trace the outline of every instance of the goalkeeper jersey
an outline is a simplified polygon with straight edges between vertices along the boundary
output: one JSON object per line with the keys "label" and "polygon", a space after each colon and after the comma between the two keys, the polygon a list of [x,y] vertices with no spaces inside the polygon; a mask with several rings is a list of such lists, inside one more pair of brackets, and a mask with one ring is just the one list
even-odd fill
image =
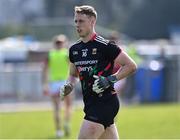
{"label": "goalkeeper jersey", "polygon": [[105,90],[101,97],[99,97],[94,91],[93,93],[92,87],[94,80],[93,75],[104,76],[106,77],[112,74],[114,63],[115,58],[118,56],[121,51],[121,50],[115,43],[105,39],[104,38],[100,36],[95,34],[90,41],[89,41],[85,43],[84,42],[80,40],[70,47],[69,52],[69,58],[72,63],[74,63],[78,71],[80,80],[81,82],[83,97],[85,104],[86,105],[94,100],[105,100],[112,96],[112,89],[109,88]]}

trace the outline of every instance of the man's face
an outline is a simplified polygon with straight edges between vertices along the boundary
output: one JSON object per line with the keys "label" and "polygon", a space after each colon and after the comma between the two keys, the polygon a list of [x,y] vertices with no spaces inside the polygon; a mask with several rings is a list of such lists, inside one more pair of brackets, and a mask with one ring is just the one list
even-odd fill
{"label": "man's face", "polygon": [[57,41],[59,40],[55,41],[55,47],[56,49],[60,49],[64,46],[64,42],[62,41]]}
{"label": "man's face", "polygon": [[82,14],[76,13],[74,17],[75,24],[77,32],[79,35],[79,36],[84,38],[85,37],[86,37],[92,32],[94,24],[94,20],[93,17],[90,17],[84,14]]}

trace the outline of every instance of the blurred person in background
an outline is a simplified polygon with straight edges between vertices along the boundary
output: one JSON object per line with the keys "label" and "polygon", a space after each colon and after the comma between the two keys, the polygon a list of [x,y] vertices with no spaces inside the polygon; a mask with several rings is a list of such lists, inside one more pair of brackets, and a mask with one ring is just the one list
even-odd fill
{"label": "blurred person in background", "polygon": [[[139,99],[138,94],[137,96],[135,89],[136,91],[135,76],[136,75],[132,75],[126,78],[126,84],[125,84],[122,96],[124,100],[124,102],[128,104],[131,103],[135,103],[139,102]],[[134,60],[138,67],[140,66],[143,61],[142,57],[138,54],[136,47],[132,41],[130,44],[129,42],[126,46],[125,44],[125,49],[124,47],[125,50],[132,59]]]}
{"label": "blurred person in background", "polygon": [[[56,132],[56,137],[59,138],[65,135],[68,136],[70,132],[69,124],[71,112],[72,99],[71,95],[68,95],[66,99],[64,101],[65,105],[64,121],[62,124],[61,111],[61,103],[59,95],[59,88],[65,84],[68,76],[69,70],[68,47],[67,49],[68,42],[67,38],[65,35],[61,34],[56,36],[53,38],[53,42],[54,48],[49,51],[48,56],[45,62],[44,69],[44,94],[50,96],[53,104],[54,113],[54,117]],[[63,132],[62,126],[64,126],[64,130]]]}
{"label": "blurred person in background", "polygon": [[[118,131],[114,122],[114,119],[118,112],[119,108],[119,100],[117,95],[113,87],[116,82],[128,76],[133,73],[136,69],[136,65],[134,61],[122,50],[113,42],[109,41],[98,35],[95,31],[95,26],[97,18],[97,14],[95,9],[92,6],[84,5],[82,6],[76,6],[75,8],[74,19],[77,32],[80,38],[75,44],[71,46],[69,51],[70,67],[70,73],[68,81],[60,91],[62,91],[60,95],[63,98],[69,94],[73,89],[75,82],[74,78],[79,77],[81,84],[83,96],[84,107],[84,111],[85,115],[79,132],[78,139],[119,139]],[[117,61],[122,67],[114,74],[112,74],[112,70],[114,65],[114,61]]]}

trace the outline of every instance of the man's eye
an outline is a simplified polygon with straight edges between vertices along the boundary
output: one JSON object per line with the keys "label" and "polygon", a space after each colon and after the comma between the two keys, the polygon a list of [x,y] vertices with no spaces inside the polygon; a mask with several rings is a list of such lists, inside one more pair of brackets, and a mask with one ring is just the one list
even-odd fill
{"label": "man's eye", "polygon": [[73,22],[78,23],[83,23],[85,21],[81,20],[76,20]]}
{"label": "man's eye", "polygon": [[79,23],[82,23],[83,21],[84,20],[79,20]]}

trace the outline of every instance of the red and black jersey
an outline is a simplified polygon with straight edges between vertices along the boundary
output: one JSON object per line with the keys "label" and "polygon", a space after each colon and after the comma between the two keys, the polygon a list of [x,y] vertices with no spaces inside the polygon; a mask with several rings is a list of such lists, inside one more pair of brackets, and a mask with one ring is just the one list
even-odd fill
{"label": "red and black jersey", "polygon": [[70,47],[69,52],[69,57],[71,62],[74,63],[78,71],[81,83],[84,100],[86,102],[92,98],[101,98],[103,100],[112,95],[111,91],[112,89],[108,88],[110,89],[105,90],[102,97],[98,97],[97,94],[92,91],[92,87],[94,80],[93,75],[101,75],[106,77],[112,74],[114,63],[115,58],[118,56],[121,51],[121,50],[115,43],[105,39],[103,37],[96,35],[94,35],[92,39],[89,41],[85,43],[84,42],[80,40]]}

